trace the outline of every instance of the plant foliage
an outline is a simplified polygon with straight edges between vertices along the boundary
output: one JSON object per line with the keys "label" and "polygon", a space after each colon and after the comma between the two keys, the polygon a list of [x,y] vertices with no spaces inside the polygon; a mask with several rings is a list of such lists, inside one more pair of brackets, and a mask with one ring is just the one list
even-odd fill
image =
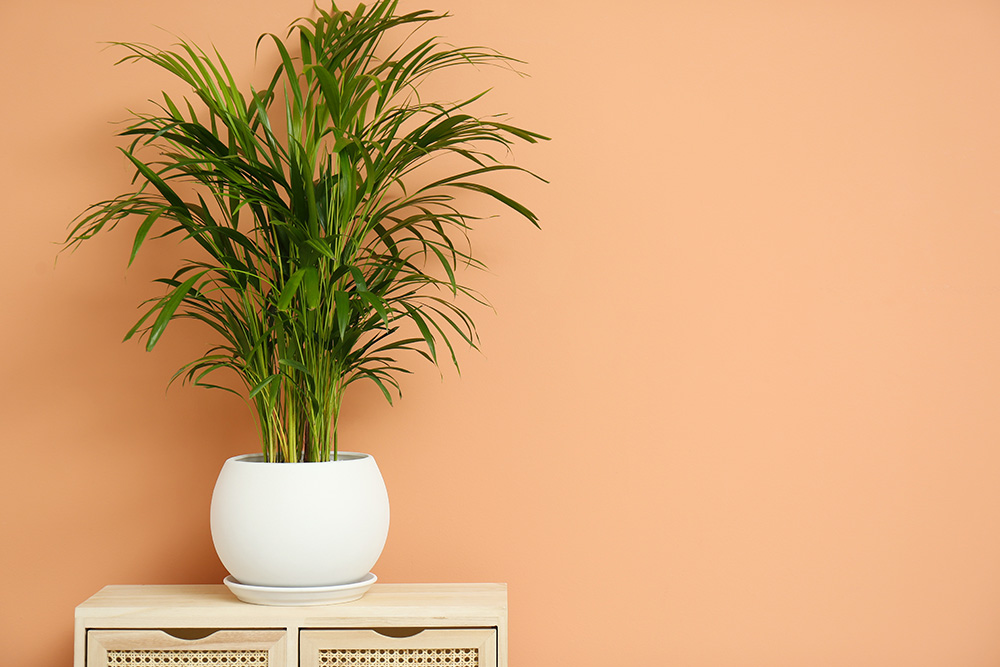
{"label": "plant foliage", "polygon": [[[454,344],[477,345],[475,325],[462,303],[481,299],[457,279],[460,267],[481,265],[470,255],[464,234],[477,218],[461,211],[459,195],[470,192],[494,199],[537,225],[536,215],[482,178],[496,171],[525,171],[496,158],[520,140],[533,143],[546,137],[504,122],[503,116],[478,117],[468,110],[483,94],[454,103],[421,100],[418,90],[428,75],[455,67],[513,64],[513,60],[486,48],[446,46],[438,37],[419,38],[419,28],[446,16],[425,10],[397,15],[397,0],[380,0],[352,11],[317,9],[318,16],[294,22],[285,39],[265,33],[256,45],[275,49],[279,63],[265,88],[240,90],[223,58],[182,40],[170,50],[142,44],[115,43],[129,52],[121,61],[148,61],[188,83],[195,98],[176,100],[164,93],[154,112],[137,114],[121,134],[132,139],[123,152],[135,169],[133,191],[89,207],[73,224],[66,243],[70,248],[127,220],[135,229],[129,265],[150,239],[173,237],[198,246],[171,276],[159,280],[166,292],[145,304],[143,314],[125,338],[141,337],[151,351],[172,320],[195,319],[215,331],[218,343],[174,375],[196,385],[235,391],[214,378],[218,371],[234,370],[256,415],[266,461],[326,461],[337,452],[337,425],[345,388],[359,380],[373,381],[389,401],[399,392],[400,354],[414,352],[436,364],[444,353],[455,363]],[[419,181],[427,164],[446,156],[447,175]]]}

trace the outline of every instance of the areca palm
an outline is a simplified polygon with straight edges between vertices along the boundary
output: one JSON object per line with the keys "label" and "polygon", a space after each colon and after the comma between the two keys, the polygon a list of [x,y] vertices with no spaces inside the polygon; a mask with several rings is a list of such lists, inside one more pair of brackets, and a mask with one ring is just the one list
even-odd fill
{"label": "areca palm", "polygon": [[[67,243],[72,247],[126,221],[135,227],[130,263],[151,238],[180,237],[198,247],[171,276],[160,279],[165,293],[150,301],[127,337],[140,336],[151,351],[171,321],[180,318],[196,319],[216,332],[216,344],[175,375],[197,385],[236,391],[253,405],[267,461],[319,461],[337,457],[337,422],[345,389],[355,381],[372,381],[390,401],[399,388],[400,354],[414,353],[436,363],[445,355],[456,365],[455,343],[477,346],[475,324],[462,304],[481,299],[458,280],[461,267],[479,266],[463,237],[477,218],[463,211],[461,198],[472,192],[496,201],[537,225],[536,215],[483,179],[498,171],[525,171],[496,158],[520,140],[533,143],[546,137],[505,122],[502,116],[480,117],[469,112],[482,95],[451,103],[422,100],[416,91],[431,73],[455,67],[513,63],[511,59],[485,48],[448,47],[435,37],[413,39],[421,27],[445,17],[425,10],[397,15],[397,0],[382,0],[350,11],[317,9],[318,17],[296,21],[285,38],[263,34],[256,46],[275,49],[279,62],[265,87],[240,89],[224,59],[183,40],[170,49],[121,42],[126,61],[148,61],[189,84],[194,98],[177,101],[164,93],[154,112],[138,114],[121,134],[132,139],[122,151],[137,171],[132,192],[93,205],[73,224]],[[449,155],[449,173],[426,181],[426,164]],[[241,392],[214,379],[226,368],[242,380]]]}

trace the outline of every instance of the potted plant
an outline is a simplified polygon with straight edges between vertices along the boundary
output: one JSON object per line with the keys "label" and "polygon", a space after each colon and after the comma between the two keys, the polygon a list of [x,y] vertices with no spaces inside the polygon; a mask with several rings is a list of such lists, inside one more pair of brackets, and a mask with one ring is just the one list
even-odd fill
{"label": "potted plant", "polygon": [[[136,170],[133,190],[90,207],[73,224],[66,243],[71,248],[123,222],[135,229],[129,265],[153,238],[178,238],[193,251],[170,276],[159,279],[164,294],[149,301],[125,339],[139,337],[151,351],[174,319],[197,319],[215,334],[210,349],[174,374],[186,383],[236,392],[251,405],[261,437],[260,453],[227,460],[213,495],[212,529],[221,560],[238,582],[257,587],[329,587],[363,583],[382,550],[388,527],[388,506],[382,478],[371,456],[341,451],[337,429],[345,389],[357,381],[372,381],[391,404],[407,354],[456,364],[455,343],[477,347],[476,327],[466,308],[482,298],[460,282],[460,268],[481,266],[468,247],[466,233],[477,219],[463,209],[467,195],[491,198],[537,225],[536,215],[485,178],[499,171],[529,172],[499,160],[518,141],[533,143],[546,137],[505,122],[503,117],[475,115],[482,94],[451,103],[424,100],[418,93],[426,78],[440,70],[479,65],[512,66],[516,61],[486,48],[446,46],[438,37],[421,37],[419,29],[446,16],[426,10],[397,14],[397,0],[379,0],[351,11],[315,8],[319,16],[295,21],[284,40],[268,32],[256,45],[274,49],[279,64],[262,88],[239,87],[222,57],[183,40],[169,50],[142,44],[115,43],[128,52],[121,61],[142,61],[161,67],[191,86],[193,99],[174,100],[164,92],[154,111],[139,113],[121,134],[132,141],[121,150]],[[240,382],[233,388],[222,378],[227,371]],[[438,164],[429,178],[425,166]]]}

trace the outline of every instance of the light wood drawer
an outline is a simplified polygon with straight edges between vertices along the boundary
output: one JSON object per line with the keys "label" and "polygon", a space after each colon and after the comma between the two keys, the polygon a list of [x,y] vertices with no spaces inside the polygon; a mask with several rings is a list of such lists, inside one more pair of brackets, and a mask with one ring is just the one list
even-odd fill
{"label": "light wood drawer", "polygon": [[353,667],[357,665],[376,665],[383,667],[497,667],[497,630],[493,628],[468,628],[446,629],[434,628],[410,631],[393,630],[381,632],[369,629],[302,630],[300,634],[300,667]]}
{"label": "light wood drawer", "polygon": [[90,630],[87,634],[87,667],[185,667],[192,664],[201,667],[284,667],[286,652],[286,632],[282,630],[225,630],[179,631],[171,633],[161,630]]}

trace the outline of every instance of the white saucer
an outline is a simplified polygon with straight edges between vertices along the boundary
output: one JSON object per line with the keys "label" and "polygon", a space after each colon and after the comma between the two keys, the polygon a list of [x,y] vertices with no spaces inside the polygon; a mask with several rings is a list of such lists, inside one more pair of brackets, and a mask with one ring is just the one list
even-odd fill
{"label": "white saucer", "polygon": [[224,583],[237,598],[246,603],[273,606],[303,606],[336,604],[348,602],[361,598],[377,580],[376,574],[368,573],[362,580],[347,584],[319,587],[270,587],[241,584],[230,575],[224,579]]}

